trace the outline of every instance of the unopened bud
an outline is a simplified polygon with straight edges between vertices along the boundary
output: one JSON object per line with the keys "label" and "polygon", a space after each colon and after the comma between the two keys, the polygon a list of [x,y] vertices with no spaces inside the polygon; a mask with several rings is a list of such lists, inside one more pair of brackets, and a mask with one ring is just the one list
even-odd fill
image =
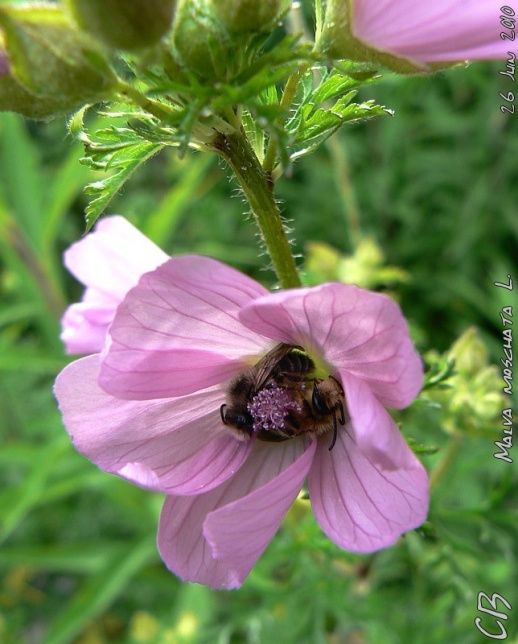
{"label": "unopened bud", "polygon": [[449,353],[449,357],[455,360],[455,368],[458,373],[474,376],[478,374],[482,369],[488,365],[488,352],[475,327],[470,327],[457,339],[450,349]]}
{"label": "unopened bud", "polygon": [[73,109],[76,105],[66,105],[58,99],[54,99],[49,97],[38,97],[29,92],[19,83],[16,80],[9,71],[7,58],[0,53],[0,111],[10,111],[18,113],[28,118],[40,120],[47,120],[64,114]]}
{"label": "unopened bud", "polygon": [[171,28],[177,0],[67,0],[67,4],[79,26],[111,48],[131,51],[151,46],[157,43]]}
{"label": "unopened bud", "polygon": [[207,80],[223,80],[230,74],[236,63],[235,49],[228,32],[218,18],[210,0],[179,0],[173,30],[173,41],[175,49],[181,63],[190,70]]}
{"label": "unopened bud", "polygon": [[0,27],[3,31],[3,38],[13,78],[31,94],[54,101],[58,98],[59,102],[71,106],[78,106],[85,103],[98,101],[108,96],[115,79],[113,73],[102,55],[85,36],[76,31],[59,8],[53,5],[19,5],[0,7]]}
{"label": "unopened bud", "polygon": [[229,31],[237,33],[260,32],[270,27],[288,5],[289,7],[289,2],[282,0],[210,0],[215,9],[221,21]]}

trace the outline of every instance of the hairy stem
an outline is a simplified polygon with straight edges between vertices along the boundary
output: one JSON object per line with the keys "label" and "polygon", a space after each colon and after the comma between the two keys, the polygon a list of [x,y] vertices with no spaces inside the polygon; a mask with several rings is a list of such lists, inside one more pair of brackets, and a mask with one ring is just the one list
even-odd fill
{"label": "hairy stem", "polygon": [[260,231],[279,281],[283,288],[293,288],[301,285],[295,262],[277,204],[273,195],[271,182],[263,169],[248,140],[242,132],[228,135],[219,134],[213,144],[217,152],[225,159],[232,169],[247,199]]}

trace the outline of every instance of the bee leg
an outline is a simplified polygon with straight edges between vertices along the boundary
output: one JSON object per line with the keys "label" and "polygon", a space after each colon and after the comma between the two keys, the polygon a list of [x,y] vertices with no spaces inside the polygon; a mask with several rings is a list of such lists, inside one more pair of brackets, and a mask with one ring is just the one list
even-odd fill
{"label": "bee leg", "polygon": [[340,412],[339,423],[342,425],[346,424],[345,423],[345,416],[343,403],[340,402],[338,406],[337,404],[337,407]]}
{"label": "bee leg", "polygon": [[333,437],[330,445],[328,449],[329,449],[330,452],[333,448],[336,442],[337,436],[337,432],[338,430],[337,425],[336,410],[333,410]]}
{"label": "bee leg", "polygon": [[227,406],[226,404],[222,404],[220,408],[220,414],[223,424],[227,425],[224,414],[224,411]]}
{"label": "bee leg", "polygon": [[341,391],[341,394],[344,395],[344,392],[342,384],[340,383],[338,379],[331,375],[327,376],[334,381],[339,387]]}

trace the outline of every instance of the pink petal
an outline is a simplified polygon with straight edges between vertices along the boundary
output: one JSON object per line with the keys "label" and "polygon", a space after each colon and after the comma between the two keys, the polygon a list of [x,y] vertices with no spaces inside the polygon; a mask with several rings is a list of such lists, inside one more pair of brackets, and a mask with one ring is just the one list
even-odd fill
{"label": "pink petal", "polygon": [[313,511],[319,524],[326,535],[342,548],[356,552],[371,552],[394,544],[403,533],[421,525],[426,518],[428,507],[428,481],[426,471],[404,442],[397,429],[393,429],[404,446],[397,450],[401,458],[399,468],[387,470],[372,461],[362,450],[354,438],[350,427],[339,430],[337,441],[332,451],[328,451],[328,440],[320,439],[315,458],[308,478],[309,488]]}
{"label": "pink petal", "polygon": [[184,395],[228,379],[244,368],[245,357],[256,356],[265,351],[265,340],[242,325],[238,318],[239,308],[267,292],[261,285],[239,272],[215,260],[199,256],[185,256],[171,259],[154,271],[143,276],[137,287],[131,290],[119,308],[110,330],[111,343],[102,363],[100,385],[109,393],[121,398],[146,399]]}
{"label": "pink petal", "polygon": [[251,441],[239,442],[221,423],[219,407],[224,399],[224,393],[219,386],[178,399],[147,401],[126,401],[113,398],[98,387],[99,356],[95,355],[70,363],[56,379],[55,391],[66,427],[77,449],[104,470],[117,474],[141,486],[168,493],[180,494],[199,494],[219,485],[238,470],[246,459],[251,447]]}
{"label": "pink petal", "polygon": [[308,444],[306,440],[293,440],[280,444],[267,444],[257,441],[247,461],[234,477],[213,491],[196,497],[168,497],[163,508],[158,533],[158,546],[162,557],[168,567],[182,579],[205,584],[215,588],[236,588],[241,585],[277,530],[284,516],[297,494],[310,467],[315,451],[316,442]]}
{"label": "pink petal", "polygon": [[102,218],[93,231],[71,246],[64,254],[64,262],[69,271],[86,286],[92,287],[115,298],[117,303],[121,301],[129,289],[135,285],[143,273],[153,270],[169,258],[166,254],[124,218],[119,216]]}
{"label": "pink petal", "polygon": [[91,288],[87,288],[81,302],[70,305],[66,310],[61,321],[62,331],[60,337],[65,346],[67,353],[74,354],[85,354],[99,352],[103,347],[109,325],[113,319],[118,302],[113,296],[107,295]]}
{"label": "pink petal", "polygon": [[115,314],[116,308],[128,290],[135,285],[142,274],[155,268],[169,258],[159,248],[122,217],[114,216],[102,219],[97,225],[94,231],[70,247],[64,254],[65,266],[87,287],[81,303],[71,305],[65,312],[61,322],[62,328],[61,338],[68,353],[91,353],[100,351],[103,347],[108,328]]}
{"label": "pink petal", "polygon": [[350,285],[331,283],[312,288],[289,290],[267,295],[252,302],[241,311],[239,319],[251,329],[277,341],[301,345],[310,351],[322,355],[331,367],[340,372],[347,371],[364,380],[384,405],[399,408],[407,406],[416,396],[422,386],[423,370],[421,361],[410,340],[407,325],[398,305],[385,295],[378,294]]}
{"label": "pink petal", "polygon": [[410,460],[409,465],[413,464],[414,460],[413,454],[408,448],[392,418],[372,392],[367,384],[358,378],[346,372],[340,372],[340,378],[344,388],[348,415],[351,421],[350,429],[356,442],[366,456],[387,470],[399,468],[408,456]]}
{"label": "pink petal", "polygon": [[354,32],[357,37],[375,48],[424,63],[439,61],[460,61],[468,59],[495,59],[507,57],[507,51],[512,48],[512,43],[501,39],[500,8],[504,3],[494,0],[436,0],[432,2],[417,2],[413,0],[355,0],[354,5]]}

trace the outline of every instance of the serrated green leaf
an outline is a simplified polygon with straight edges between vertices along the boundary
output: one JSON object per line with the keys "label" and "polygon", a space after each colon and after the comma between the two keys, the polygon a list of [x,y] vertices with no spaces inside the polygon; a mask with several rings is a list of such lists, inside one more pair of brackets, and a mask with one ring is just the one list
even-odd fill
{"label": "serrated green leaf", "polygon": [[365,84],[364,82],[354,78],[336,73],[331,73],[328,77],[324,79],[320,85],[310,96],[310,100],[312,104],[319,105],[338,96],[342,96],[351,90]]}
{"label": "serrated green leaf", "polygon": [[[132,143],[125,141],[117,142],[114,138],[113,145],[101,146],[96,150],[90,150],[91,156],[82,161],[88,165],[93,165],[96,169],[113,170],[113,174],[99,181],[89,184],[85,189],[86,194],[91,199],[86,209],[86,231],[90,230],[104,210],[134,172],[146,161],[163,149],[164,145],[140,140]],[[105,139],[109,139],[109,132],[103,131]]]}
{"label": "serrated green leaf", "polygon": [[316,108],[312,105],[304,105],[300,111],[300,119],[295,138],[295,142],[307,142],[323,133],[329,129],[333,129],[340,125],[344,120],[347,113],[347,108],[357,92],[353,90],[342,97],[331,107],[327,109],[323,108]]}
{"label": "serrated green leaf", "polygon": [[373,100],[360,104],[348,104],[350,97],[346,96],[338,100],[332,108],[328,109],[319,108],[309,116],[305,113],[310,111],[309,106],[305,106],[301,116],[298,128],[294,135],[289,149],[292,160],[310,153],[324,142],[342,126],[346,123],[358,123],[379,116],[389,115],[392,113],[382,106],[376,105]]}

